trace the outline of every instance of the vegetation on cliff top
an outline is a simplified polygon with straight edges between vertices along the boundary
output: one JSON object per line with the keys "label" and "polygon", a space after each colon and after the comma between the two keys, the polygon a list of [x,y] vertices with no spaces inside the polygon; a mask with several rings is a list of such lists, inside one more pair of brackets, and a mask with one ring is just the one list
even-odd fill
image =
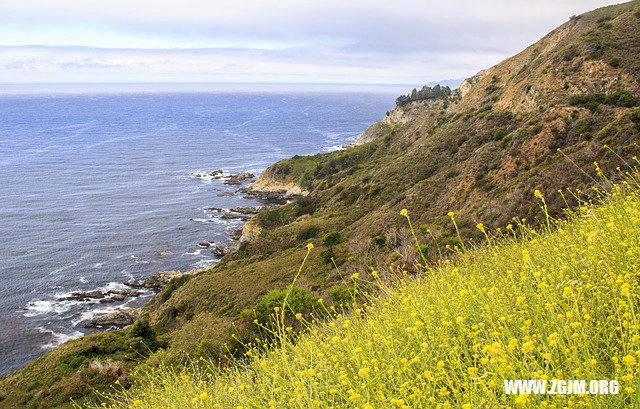
{"label": "vegetation on cliff top", "polygon": [[452,90],[447,86],[441,87],[440,85],[436,85],[433,87],[425,86],[418,90],[415,88],[408,94],[399,96],[396,100],[396,105],[401,106],[405,105],[413,101],[418,101],[438,99],[445,99],[449,98],[452,94]]}

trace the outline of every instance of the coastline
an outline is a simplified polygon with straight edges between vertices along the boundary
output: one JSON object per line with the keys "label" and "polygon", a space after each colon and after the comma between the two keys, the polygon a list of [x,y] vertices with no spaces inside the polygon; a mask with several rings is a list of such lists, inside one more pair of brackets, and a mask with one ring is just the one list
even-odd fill
{"label": "coastline", "polygon": [[[140,289],[146,289],[154,292],[142,305],[135,307],[124,307],[95,316],[89,322],[85,324],[85,328],[95,328],[103,332],[129,327],[142,315],[145,307],[151,304],[155,296],[174,280],[178,280],[205,272],[218,263],[226,256],[235,253],[243,243],[249,242],[261,233],[261,229],[255,219],[259,212],[263,210],[270,210],[299,199],[308,195],[309,191],[305,189],[295,182],[281,179],[272,170],[278,161],[263,171],[257,176],[250,172],[244,171],[233,174],[226,172],[222,169],[206,172],[196,172],[195,177],[213,180],[222,180],[224,184],[240,186],[234,193],[245,199],[258,199],[263,203],[258,206],[242,206],[226,209],[213,207],[209,209],[221,214],[220,219],[234,219],[243,221],[242,227],[228,233],[229,240],[225,242],[204,241],[198,242],[198,247],[209,250],[217,257],[217,261],[206,267],[184,271],[158,271],[141,280],[132,280],[122,283],[133,290]],[[97,296],[96,290],[73,294],[76,299],[90,299]],[[102,292],[101,301],[107,297],[112,293]],[[355,145],[354,143],[342,147],[343,150]],[[113,293],[117,296],[122,293]]]}

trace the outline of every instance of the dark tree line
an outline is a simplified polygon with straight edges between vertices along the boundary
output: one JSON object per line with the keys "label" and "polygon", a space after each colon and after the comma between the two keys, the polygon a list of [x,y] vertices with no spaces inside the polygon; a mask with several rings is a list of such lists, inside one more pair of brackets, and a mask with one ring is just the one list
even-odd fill
{"label": "dark tree line", "polygon": [[399,96],[396,100],[396,104],[399,106],[404,105],[412,101],[427,100],[448,98],[452,92],[450,87],[446,86],[442,87],[439,85],[435,85],[434,87],[424,86],[420,91],[415,88],[408,94]]}

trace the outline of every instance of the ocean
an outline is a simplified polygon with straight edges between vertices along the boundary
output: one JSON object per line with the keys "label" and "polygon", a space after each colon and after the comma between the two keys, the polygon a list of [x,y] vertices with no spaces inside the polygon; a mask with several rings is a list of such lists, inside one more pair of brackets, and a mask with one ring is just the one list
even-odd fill
{"label": "ocean", "polygon": [[198,247],[199,241],[229,242],[229,233],[242,226],[242,221],[220,218],[221,213],[211,209],[261,205],[257,199],[245,199],[236,192],[239,186],[225,185],[222,179],[196,177],[200,173],[221,169],[227,174],[245,171],[258,173],[279,159],[335,150],[353,141],[360,133],[392,107],[395,96],[407,91],[401,87],[356,87],[324,86],[266,87],[250,86],[201,87],[111,86],[28,87],[14,86],[0,87],[0,375],[14,371],[64,341],[96,330],[84,327],[96,314],[139,305],[153,294],[148,290],[141,296],[107,304],[97,301],[58,300],[78,291],[127,289],[123,282],[143,278],[157,271],[198,269],[217,262],[210,249]]}

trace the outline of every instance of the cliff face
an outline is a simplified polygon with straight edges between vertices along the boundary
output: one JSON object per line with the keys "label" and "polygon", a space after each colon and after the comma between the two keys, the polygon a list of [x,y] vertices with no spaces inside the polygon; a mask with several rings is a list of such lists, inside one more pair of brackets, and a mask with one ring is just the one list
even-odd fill
{"label": "cliff face", "polygon": [[[122,363],[125,379],[129,368],[139,364],[178,363],[186,356],[218,357],[238,346],[231,335],[235,332],[237,339],[252,340],[258,333],[252,325],[251,311],[259,298],[272,289],[287,287],[299,269],[308,241],[316,244],[296,284],[330,303],[332,290],[350,286],[348,277],[355,272],[366,278],[371,268],[385,270],[390,265],[409,272],[417,259],[399,210],[408,209],[429,258],[435,260],[449,246],[461,245],[447,213],[453,210],[463,239],[483,239],[475,227],[481,221],[486,227],[504,227],[516,216],[532,220],[541,215],[532,192],[542,190],[552,215],[560,215],[565,200],[557,189],[584,189],[594,183],[583,172],[592,173],[594,160],[608,175],[640,153],[637,142],[640,138],[640,1],[602,9],[574,18],[523,52],[465,81],[459,88],[460,101],[447,107],[417,107],[392,110],[386,119],[366,130],[358,146],[333,153],[287,159],[273,165],[252,184],[249,193],[269,196],[272,192],[300,198],[279,208],[261,211],[246,226],[246,239],[235,254],[225,256],[217,266],[181,282],[168,285],[146,309],[151,326],[167,344],[133,358],[125,354],[130,335],[124,335],[114,354],[107,352],[119,332],[69,342],[28,367],[0,380],[0,406],[34,405],[75,389],[83,397],[101,380],[113,380],[111,373],[97,374],[88,370],[92,360],[110,358]],[[342,237],[336,241],[327,241],[325,237]],[[569,204],[576,204],[567,193]]]}
{"label": "cliff face", "polygon": [[244,190],[248,193],[260,196],[287,199],[296,198],[308,195],[309,191],[300,186],[298,181],[291,176],[277,173],[272,166],[260,174],[258,178],[247,186]]}
{"label": "cliff face", "polygon": [[[420,101],[412,101],[404,105],[396,106],[386,114],[380,122],[375,123],[365,130],[354,143],[355,147],[373,141],[386,133],[395,126],[406,124],[424,112],[430,110],[443,110],[448,108],[450,104],[456,104],[460,96],[460,90],[453,94],[451,98]],[[470,80],[466,80],[464,84]]]}

